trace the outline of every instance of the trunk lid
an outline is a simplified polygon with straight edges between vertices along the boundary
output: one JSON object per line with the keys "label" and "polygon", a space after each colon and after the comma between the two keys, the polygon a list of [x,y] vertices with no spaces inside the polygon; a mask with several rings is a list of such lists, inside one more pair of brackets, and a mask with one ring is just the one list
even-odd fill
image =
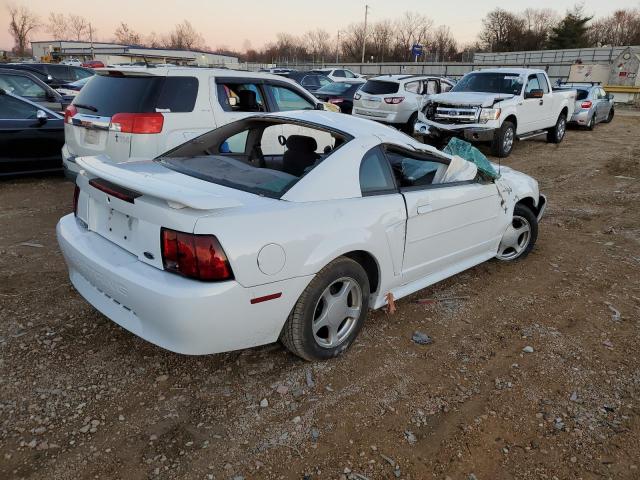
{"label": "trunk lid", "polygon": [[89,229],[136,256],[140,261],[162,269],[161,238],[160,229],[164,227],[183,232],[192,233],[199,218],[227,209],[241,208],[245,203],[260,201],[259,197],[240,191],[194,178],[168,169],[151,160],[113,164],[105,156],[78,158],[77,162],[86,173],[78,177],[79,194],[77,215]]}

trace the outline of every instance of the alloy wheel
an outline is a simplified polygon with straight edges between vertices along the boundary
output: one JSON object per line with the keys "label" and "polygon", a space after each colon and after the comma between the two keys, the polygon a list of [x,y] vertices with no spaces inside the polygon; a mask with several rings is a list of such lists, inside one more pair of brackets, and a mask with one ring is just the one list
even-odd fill
{"label": "alloy wheel", "polygon": [[499,245],[497,257],[501,260],[512,260],[518,257],[524,251],[525,251],[531,239],[531,225],[527,219],[518,215],[514,215],[512,222],[505,232]]}
{"label": "alloy wheel", "polygon": [[361,288],[357,281],[349,277],[343,277],[333,282],[324,290],[315,307],[312,327],[314,339],[318,345],[324,348],[333,348],[341,344],[349,335],[356,324],[363,308],[362,301],[363,297]]}

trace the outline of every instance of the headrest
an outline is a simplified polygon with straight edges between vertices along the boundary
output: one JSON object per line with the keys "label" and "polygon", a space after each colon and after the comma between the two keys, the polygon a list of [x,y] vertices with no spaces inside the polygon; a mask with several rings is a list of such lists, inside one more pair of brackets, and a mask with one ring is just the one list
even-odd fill
{"label": "headrest", "polygon": [[240,90],[238,93],[240,104],[244,105],[248,105],[251,106],[256,105],[256,92],[252,90]]}
{"label": "headrest", "polygon": [[317,144],[316,140],[312,137],[300,135],[290,135],[287,139],[286,144],[287,148],[291,150],[310,152],[315,152],[317,148]]}

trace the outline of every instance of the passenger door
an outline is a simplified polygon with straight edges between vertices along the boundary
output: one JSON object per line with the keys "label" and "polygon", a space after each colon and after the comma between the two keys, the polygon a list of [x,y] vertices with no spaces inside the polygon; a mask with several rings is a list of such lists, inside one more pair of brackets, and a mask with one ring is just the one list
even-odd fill
{"label": "passenger door", "polygon": [[538,76],[535,74],[530,74],[524,89],[522,104],[518,110],[518,120],[517,133],[521,134],[534,131],[540,129],[542,124],[546,123],[546,114],[544,94],[542,98],[529,98],[534,90],[542,90]]}
{"label": "passenger door", "polygon": [[410,152],[391,150],[387,154],[406,204],[407,216],[405,248],[402,269],[402,283],[406,284],[430,276],[443,278],[494,256],[501,228],[504,223],[504,212],[500,207],[500,199],[496,186],[492,183],[481,183],[474,180],[440,184],[432,184],[438,169],[447,169],[447,163],[438,157],[417,155]]}
{"label": "passenger door", "polygon": [[0,175],[4,174],[38,170],[49,170],[61,167],[61,149],[64,143],[63,120],[50,114],[45,122],[37,119],[38,107],[27,102],[4,94],[0,98]]}

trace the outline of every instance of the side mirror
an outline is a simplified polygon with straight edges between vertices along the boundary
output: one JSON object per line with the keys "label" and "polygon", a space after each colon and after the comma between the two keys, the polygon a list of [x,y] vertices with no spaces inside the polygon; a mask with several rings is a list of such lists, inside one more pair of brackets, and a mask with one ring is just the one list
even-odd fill
{"label": "side mirror", "polygon": [[536,99],[543,98],[544,93],[542,89],[532,89],[531,91],[527,92],[525,92],[525,99],[533,98]]}
{"label": "side mirror", "polygon": [[325,110],[324,104],[322,103],[318,103],[315,105],[315,109],[318,110]]}
{"label": "side mirror", "polygon": [[37,110],[36,116],[36,120],[37,118],[39,124],[41,125],[45,124],[48,120],[48,117],[45,111],[41,110]]}

